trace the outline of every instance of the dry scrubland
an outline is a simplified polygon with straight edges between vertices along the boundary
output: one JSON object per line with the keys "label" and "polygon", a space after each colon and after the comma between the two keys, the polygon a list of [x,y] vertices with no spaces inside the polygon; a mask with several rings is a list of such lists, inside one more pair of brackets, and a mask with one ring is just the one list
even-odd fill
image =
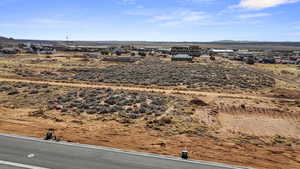
{"label": "dry scrubland", "polygon": [[293,79],[299,83],[300,83],[300,69],[299,65],[295,65],[281,64],[259,64],[255,65],[255,67],[261,70],[262,70],[274,73],[274,74],[289,78],[289,79]]}
{"label": "dry scrubland", "polygon": [[[247,66],[218,59],[214,62],[202,59],[195,63],[172,63],[166,59],[148,58],[132,64],[106,63],[94,58],[85,58],[77,53],[68,54],[60,53],[55,57],[22,55],[8,58],[0,58],[0,132],[19,134],[42,137],[48,128],[55,128],[58,136],[63,140],[84,143],[176,156],[186,146],[191,153],[191,158],[261,168],[300,168],[300,90],[292,85],[288,85],[263,74],[250,71]],[[267,68],[271,65],[257,65],[257,69]],[[289,88],[277,88],[280,86],[292,86]],[[64,55],[77,56],[69,58]]]}
{"label": "dry scrubland", "polygon": [[[158,59],[149,59],[147,58],[142,61],[132,64],[127,64],[107,65],[104,67],[99,63],[102,66],[86,67],[82,64],[78,64],[79,68],[64,68],[40,71],[42,70],[32,70],[31,68],[17,69],[11,72],[21,77],[32,77],[40,79],[45,79],[75,81],[97,82],[121,84],[128,84],[148,86],[174,86],[193,89],[221,89],[230,90],[234,89],[247,90],[255,90],[268,87],[273,87],[275,83],[275,80],[263,74],[251,71],[243,66],[239,66],[221,62],[216,62],[210,63],[208,62],[200,64],[191,64],[187,63],[181,64],[177,64],[167,61],[161,61]],[[73,66],[77,64],[70,64]]]}

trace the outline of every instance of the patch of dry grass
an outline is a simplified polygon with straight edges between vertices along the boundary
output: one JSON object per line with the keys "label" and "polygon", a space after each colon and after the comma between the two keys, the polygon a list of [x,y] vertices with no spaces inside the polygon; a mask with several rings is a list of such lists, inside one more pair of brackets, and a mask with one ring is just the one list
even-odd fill
{"label": "patch of dry grass", "polygon": [[283,77],[295,80],[295,81],[300,82],[300,67],[298,65],[282,64],[256,64],[255,67],[262,70],[271,72],[277,75],[283,76]]}

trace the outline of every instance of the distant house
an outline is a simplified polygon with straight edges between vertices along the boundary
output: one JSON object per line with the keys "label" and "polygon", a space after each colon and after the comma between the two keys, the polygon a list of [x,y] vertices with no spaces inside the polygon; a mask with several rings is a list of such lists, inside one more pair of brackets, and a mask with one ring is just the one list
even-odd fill
{"label": "distant house", "polygon": [[172,55],[185,54],[195,57],[198,57],[205,53],[203,48],[201,48],[198,46],[175,46],[177,47],[172,47],[171,49],[171,53]]}
{"label": "distant house", "polygon": [[211,49],[210,52],[215,53],[234,53],[234,50],[228,49]]}
{"label": "distant house", "polygon": [[55,54],[56,53],[56,49],[44,49],[40,51],[37,52],[40,54]]}
{"label": "distant house", "polygon": [[300,51],[295,51],[292,53],[294,53],[296,57],[300,58]]}
{"label": "distant house", "polygon": [[94,58],[96,58],[100,56],[101,56],[101,54],[96,52],[90,52],[92,53],[87,53],[86,56]]}
{"label": "distant house", "polygon": [[132,45],[122,45],[121,48],[122,49],[126,51],[130,51],[135,49],[136,48]]}
{"label": "distant house", "polygon": [[0,53],[0,57],[2,57],[7,56],[7,55],[1,52]]}
{"label": "distant house", "polygon": [[159,52],[163,54],[170,54],[171,52],[171,48],[159,48],[158,51]]}
{"label": "distant house", "polygon": [[262,61],[262,63],[269,64],[276,64],[276,59],[274,58],[263,58]]}
{"label": "distant house", "polygon": [[17,54],[21,53],[21,50],[18,48],[4,48],[0,50],[0,52],[4,53],[5,54]]}
{"label": "distant house", "polygon": [[121,55],[127,52],[125,51],[127,50],[120,48],[116,48],[112,50],[112,53],[117,55]]}
{"label": "distant house", "polygon": [[188,61],[192,62],[193,61],[193,57],[187,54],[176,54],[178,55],[173,55],[171,58],[172,61]]}
{"label": "distant house", "polygon": [[109,57],[103,58],[103,61],[116,62],[125,62],[132,63],[137,61],[143,58],[139,56],[118,56],[116,57]]}
{"label": "distant house", "polygon": [[229,58],[231,55],[232,57],[235,52],[234,50],[230,49],[210,49],[209,52],[210,55],[217,55],[225,57],[225,58]]}
{"label": "distant house", "polygon": [[96,52],[109,51],[109,47],[105,46],[79,46],[75,45],[77,46],[58,46],[54,47],[55,49],[65,51],[71,51],[86,52]]}

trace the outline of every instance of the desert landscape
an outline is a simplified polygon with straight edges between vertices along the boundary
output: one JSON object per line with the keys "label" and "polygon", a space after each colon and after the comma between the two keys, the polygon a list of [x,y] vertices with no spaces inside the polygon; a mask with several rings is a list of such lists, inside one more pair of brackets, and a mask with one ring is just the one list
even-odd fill
{"label": "desert landscape", "polygon": [[192,159],[212,161],[244,166],[266,169],[273,169],[300,168],[300,95],[299,82],[300,68],[296,65],[289,67],[278,64],[274,65],[260,64],[250,65],[220,57],[213,60],[209,58],[197,58],[192,62],[172,62],[169,57],[153,56],[148,55],[133,63],[108,62],[94,57],[88,57],[82,52],[58,52],[52,55],[44,54],[37,55],[29,54],[18,54],[0,57],[0,132],[43,138],[49,127],[53,129],[60,140],[71,142],[105,146],[129,150],[166,155],[177,156],[184,149],[188,150]]}
{"label": "desert landscape", "polygon": [[0,169],[300,169],[300,0],[117,0],[78,0],[74,1],[60,0],[43,1],[31,0],[0,0]]}

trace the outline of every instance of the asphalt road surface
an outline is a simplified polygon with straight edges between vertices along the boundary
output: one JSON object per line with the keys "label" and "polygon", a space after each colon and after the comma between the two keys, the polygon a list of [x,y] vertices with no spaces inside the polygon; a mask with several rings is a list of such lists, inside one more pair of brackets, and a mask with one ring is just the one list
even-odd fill
{"label": "asphalt road surface", "polygon": [[100,147],[78,144],[60,142],[58,143],[49,141],[45,141],[29,137],[25,137],[0,134],[0,169],[234,169],[247,168],[245,167],[236,167],[218,163],[214,163],[198,161],[189,161],[175,158],[144,153],[131,152],[122,150]]}

